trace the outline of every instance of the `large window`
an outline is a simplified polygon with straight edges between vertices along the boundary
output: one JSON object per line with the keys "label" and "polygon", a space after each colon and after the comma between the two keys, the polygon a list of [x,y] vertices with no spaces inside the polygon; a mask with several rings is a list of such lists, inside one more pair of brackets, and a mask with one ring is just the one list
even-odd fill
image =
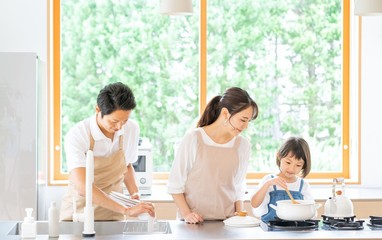
{"label": "large window", "polygon": [[254,172],[275,171],[275,154],[282,141],[290,135],[302,135],[310,145],[313,157],[312,170],[322,176],[332,173],[344,173],[343,164],[348,158],[348,139],[344,133],[348,130],[347,115],[349,104],[342,92],[347,91],[348,81],[342,71],[342,61],[343,33],[342,23],[349,17],[342,18],[342,0],[316,0],[302,1],[290,0],[286,1],[268,0],[249,1],[245,0],[209,0],[208,4],[207,37],[208,74],[207,89],[209,96],[222,91],[226,88],[233,85],[247,89],[254,96],[260,107],[259,117],[246,133],[253,144],[253,152],[250,171]]}
{"label": "large window", "polygon": [[275,154],[281,143],[290,135],[301,135],[310,143],[313,159],[311,178],[330,178],[340,176],[349,177],[349,0],[300,1],[292,0],[287,1],[265,0],[254,1],[240,0],[203,0],[194,2],[195,14],[191,16],[173,17],[158,15],[158,1],[117,1],[63,0],[53,2],[52,41],[53,61],[52,101],[52,156],[54,167],[53,180],[66,180],[66,161],[62,141],[69,128],[79,121],[93,114],[98,92],[105,84],[118,81],[128,84],[135,93],[138,105],[132,117],[139,122],[142,137],[146,138],[153,144],[154,158],[154,168],[157,178],[164,178],[172,164],[175,145],[189,129],[195,127],[200,112],[211,97],[221,93],[228,87],[238,86],[247,90],[259,105],[260,111],[259,118],[251,123],[245,134],[250,140],[253,146],[248,178],[255,179],[266,173],[274,170]]}

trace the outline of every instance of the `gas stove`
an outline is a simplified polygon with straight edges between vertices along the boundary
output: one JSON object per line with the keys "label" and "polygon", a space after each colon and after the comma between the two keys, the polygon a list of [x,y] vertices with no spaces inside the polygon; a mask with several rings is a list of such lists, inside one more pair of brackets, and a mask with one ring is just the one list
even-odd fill
{"label": "gas stove", "polygon": [[260,227],[265,231],[314,231],[319,229],[319,226],[320,220],[315,220],[295,221],[291,221],[279,219],[275,219],[277,220],[273,220],[266,223],[265,222],[261,222]]}
{"label": "gas stove", "polygon": [[297,221],[290,221],[279,219],[274,220],[267,223],[261,222],[260,227],[265,231],[351,231],[374,230],[382,230],[382,217],[370,216],[370,219],[364,220],[358,220],[355,216],[340,218],[336,218],[322,215],[322,219],[313,220]]}
{"label": "gas stove", "polygon": [[323,224],[323,228],[327,230],[360,230],[364,229],[363,223],[366,221],[362,220],[356,220],[356,217],[354,216],[339,218],[331,217],[323,215],[322,214],[323,221],[322,219]]}
{"label": "gas stove", "polygon": [[382,230],[382,217],[376,216],[370,216],[370,218],[368,222],[367,223],[367,227],[368,225],[370,229],[375,230]]}

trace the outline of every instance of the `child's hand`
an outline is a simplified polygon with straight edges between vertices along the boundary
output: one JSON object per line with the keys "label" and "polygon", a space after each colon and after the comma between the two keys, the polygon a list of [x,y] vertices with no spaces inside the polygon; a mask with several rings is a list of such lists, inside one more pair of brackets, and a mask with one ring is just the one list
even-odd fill
{"label": "child's hand", "polygon": [[277,177],[269,179],[267,182],[269,185],[269,186],[276,185],[280,186],[281,188],[285,189],[287,188],[287,184],[285,180],[281,177],[277,176]]}

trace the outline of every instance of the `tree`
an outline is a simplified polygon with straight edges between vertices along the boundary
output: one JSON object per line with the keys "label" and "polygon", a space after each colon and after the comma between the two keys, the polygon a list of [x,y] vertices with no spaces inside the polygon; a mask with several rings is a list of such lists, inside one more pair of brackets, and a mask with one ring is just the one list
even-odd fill
{"label": "tree", "polygon": [[[208,97],[220,94],[228,87],[237,86],[246,89],[259,105],[260,111],[259,117],[246,132],[253,146],[253,160],[250,167],[250,171],[270,171],[274,166],[274,156],[282,141],[290,135],[301,135],[310,143],[315,159],[313,169],[328,171],[340,168],[341,124],[341,2],[332,0],[288,1],[263,0],[255,1],[240,0],[208,1]],[[142,137],[149,138],[154,147],[154,167],[156,171],[169,171],[174,155],[174,144],[191,128],[195,127],[198,116],[198,88],[199,20],[197,14],[187,17],[171,17],[158,15],[155,1],[113,1],[66,0],[62,2],[62,103],[62,136],[78,121],[93,114],[99,90],[108,83],[122,81],[131,87],[137,99],[137,107],[132,117],[139,122]]]}

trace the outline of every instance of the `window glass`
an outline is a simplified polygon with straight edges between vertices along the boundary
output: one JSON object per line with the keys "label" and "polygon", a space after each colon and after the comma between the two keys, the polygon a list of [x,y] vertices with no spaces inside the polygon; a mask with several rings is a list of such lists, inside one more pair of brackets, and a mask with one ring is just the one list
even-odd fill
{"label": "window glass", "polygon": [[[341,172],[344,160],[342,153],[343,115],[342,87],[344,83],[342,73],[342,20],[340,0],[307,1],[245,0],[209,0],[208,4],[207,35],[207,100],[232,86],[238,86],[247,90],[259,105],[260,115],[244,133],[253,146],[249,172],[266,172],[274,170],[276,151],[287,137],[293,135],[303,136],[310,144],[312,155],[312,172]],[[158,14],[158,2],[149,0],[132,1],[124,0],[117,1],[61,0],[61,133],[62,139],[70,128],[79,121],[94,114],[97,94],[102,87],[111,82],[121,81],[130,86],[135,94],[137,105],[132,116],[140,125],[142,137],[148,138],[153,147],[154,172],[166,172],[170,170],[174,152],[174,146],[190,128],[195,127],[199,112],[199,25],[198,4],[194,4],[194,16],[171,17]],[[62,172],[66,171],[65,149],[62,150]]]}
{"label": "window glass", "polygon": [[227,0],[223,1],[211,0],[208,4],[208,44],[208,79],[207,84],[208,98],[220,93],[230,86],[238,86],[247,90],[259,106],[259,117],[250,125],[245,134],[253,145],[249,172],[265,172],[274,170],[276,152],[286,138],[292,135],[302,136],[309,142],[312,156],[312,172],[342,172],[342,127],[341,122],[342,100],[342,52],[341,48],[342,40],[341,32],[342,28],[341,0],[315,0],[305,1],[289,0],[285,1],[271,0]]}
{"label": "window glass", "polygon": [[[169,171],[173,159],[174,145],[190,127],[194,126],[198,115],[198,15],[186,17],[170,17],[158,14],[158,1],[144,0],[137,1],[121,0],[112,1],[66,0],[61,2],[61,108],[62,141],[68,131],[74,124],[95,113],[96,98],[100,89],[105,85],[112,82],[120,81],[127,84],[133,91],[136,98],[137,106],[131,118],[139,122],[142,137],[147,138],[153,146],[154,171]],[[66,171],[65,149],[62,153],[62,171]]]}

